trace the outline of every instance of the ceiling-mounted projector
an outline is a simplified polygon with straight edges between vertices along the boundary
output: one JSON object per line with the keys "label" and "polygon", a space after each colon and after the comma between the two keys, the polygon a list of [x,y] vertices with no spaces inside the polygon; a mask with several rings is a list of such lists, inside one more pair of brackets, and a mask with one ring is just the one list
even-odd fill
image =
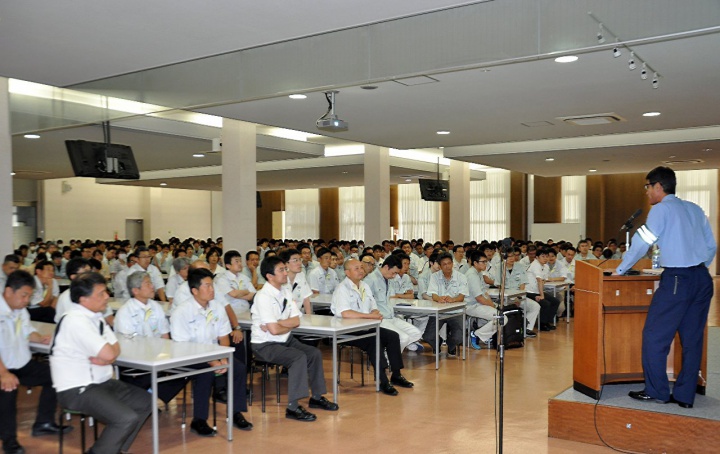
{"label": "ceiling-mounted projector", "polygon": [[328,91],[324,93],[328,104],[328,109],[326,113],[316,121],[317,128],[324,131],[337,132],[348,131],[348,122],[339,119],[335,111],[335,94],[339,93],[339,91]]}
{"label": "ceiling-mounted projector", "polygon": [[335,115],[331,115],[326,117],[321,118],[316,121],[316,125],[318,129],[326,131],[342,132],[348,130],[348,122],[341,120]]}

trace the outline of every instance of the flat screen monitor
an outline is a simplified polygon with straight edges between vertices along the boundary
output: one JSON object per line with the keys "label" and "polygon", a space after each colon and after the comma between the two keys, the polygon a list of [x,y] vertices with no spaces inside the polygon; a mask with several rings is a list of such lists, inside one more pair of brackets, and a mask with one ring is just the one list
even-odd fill
{"label": "flat screen monitor", "polygon": [[420,187],[422,199],[428,201],[437,201],[441,202],[449,200],[449,182],[445,180],[418,179]]}
{"label": "flat screen monitor", "polygon": [[66,140],[65,142],[68,153],[75,175],[81,177],[128,179],[140,179],[139,171],[132,150],[129,146],[118,144],[110,144],[80,140]]}

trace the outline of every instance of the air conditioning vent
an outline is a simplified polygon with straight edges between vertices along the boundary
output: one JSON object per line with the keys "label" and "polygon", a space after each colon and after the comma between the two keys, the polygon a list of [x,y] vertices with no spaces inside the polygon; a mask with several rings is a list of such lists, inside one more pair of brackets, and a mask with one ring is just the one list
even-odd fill
{"label": "air conditioning vent", "polygon": [[663,164],[672,166],[673,165],[694,164],[700,164],[704,162],[704,160],[700,159],[688,159],[686,160],[678,160],[662,161]]}
{"label": "air conditioning vent", "polygon": [[602,113],[600,114],[582,115],[578,116],[564,117],[557,117],[557,119],[569,124],[576,126],[583,126],[602,125],[625,121],[625,119],[614,113]]}

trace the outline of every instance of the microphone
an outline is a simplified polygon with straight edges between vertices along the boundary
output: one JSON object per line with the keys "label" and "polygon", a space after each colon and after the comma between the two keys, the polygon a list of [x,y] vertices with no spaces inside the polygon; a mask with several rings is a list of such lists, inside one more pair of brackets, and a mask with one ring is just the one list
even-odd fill
{"label": "microphone", "polygon": [[641,215],[643,211],[642,209],[638,209],[635,213],[634,212],[622,227],[621,226],[621,231],[624,230],[632,228],[632,223],[637,217]]}
{"label": "microphone", "polygon": [[612,258],[613,254],[613,253],[611,250],[607,249],[605,249],[602,254],[604,260],[599,263],[598,263],[597,267],[599,267],[606,262]]}

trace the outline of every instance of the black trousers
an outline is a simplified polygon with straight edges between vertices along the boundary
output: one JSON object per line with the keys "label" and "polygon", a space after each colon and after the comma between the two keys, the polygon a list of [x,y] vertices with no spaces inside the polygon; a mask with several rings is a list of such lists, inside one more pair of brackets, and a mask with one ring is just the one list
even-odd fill
{"label": "black trousers", "polygon": [[[385,328],[380,328],[380,365],[381,369],[380,378],[381,383],[387,383],[388,379],[384,371],[388,366],[392,372],[397,372],[404,368],[400,345],[399,334]],[[375,338],[369,337],[348,342],[345,344],[355,346],[360,348],[367,353],[374,367],[377,367],[376,348]],[[384,353],[387,353],[387,362]]]}
{"label": "black trousers", "polygon": [[144,423],[150,415],[152,410],[152,398],[148,392],[130,384],[117,380],[111,379],[99,384],[94,384],[84,387],[71,389],[58,393],[58,402],[65,408],[81,412],[92,417],[106,425],[101,435],[92,447],[92,451],[96,454],[116,454],[121,451],[127,452]]}
{"label": "black trousers", "polygon": [[[42,363],[32,360],[19,369],[8,370],[17,377],[21,385],[30,387],[37,386],[43,386],[40,395],[35,423],[44,423],[53,422],[57,403],[56,393],[53,387],[48,363]],[[0,390],[0,438],[4,441],[16,438],[17,426],[16,418],[18,389],[8,392]]]}
{"label": "black trousers", "polygon": [[[439,331],[445,324],[446,326],[447,337],[446,341],[449,351],[455,350],[458,345],[462,345],[463,339],[462,322],[462,318],[457,317],[441,320],[438,329]],[[423,340],[432,346],[435,352],[439,352],[439,346],[435,345],[435,331],[436,317],[428,317],[428,322],[422,336]]]}
{"label": "black trousers", "polygon": [[[227,387],[227,373],[217,375],[212,371],[192,376],[194,381],[193,402],[193,418],[198,419],[207,420],[209,412],[209,403],[213,387],[214,386],[218,389],[223,389]],[[246,377],[246,365],[235,358],[233,362],[233,406],[234,412],[247,412]],[[209,366],[205,363],[188,366],[187,367],[195,369],[202,369]]]}
{"label": "black trousers", "polygon": [[[542,298],[538,303],[541,307],[539,319],[541,324],[552,324],[557,313],[558,308],[560,304],[559,300],[548,293],[544,293]],[[531,293],[527,293],[526,297],[536,302],[536,297],[541,295]]]}
{"label": "black trousers", "polygon": [[[157,397],[165,403],[167,403],[171,400],[186,386],[187,382],[185,378],[172,380],[158,383],[158,395]],[[125,382],[129,383],[146,391],[150,390],[152,386],[151,373],[143,371],[138,371],[138,375],[127,375],[128,368],[120,368],[120,379]]]}
{"label": "black trousers", "polygon": [[30,315],[30,319],[33,321],[36,321],[48,323],[55,323],[54,320],[56,313],[55,309],[52,307],[46,307],[39,306],[35,307],[28,307],[27,309]]}

